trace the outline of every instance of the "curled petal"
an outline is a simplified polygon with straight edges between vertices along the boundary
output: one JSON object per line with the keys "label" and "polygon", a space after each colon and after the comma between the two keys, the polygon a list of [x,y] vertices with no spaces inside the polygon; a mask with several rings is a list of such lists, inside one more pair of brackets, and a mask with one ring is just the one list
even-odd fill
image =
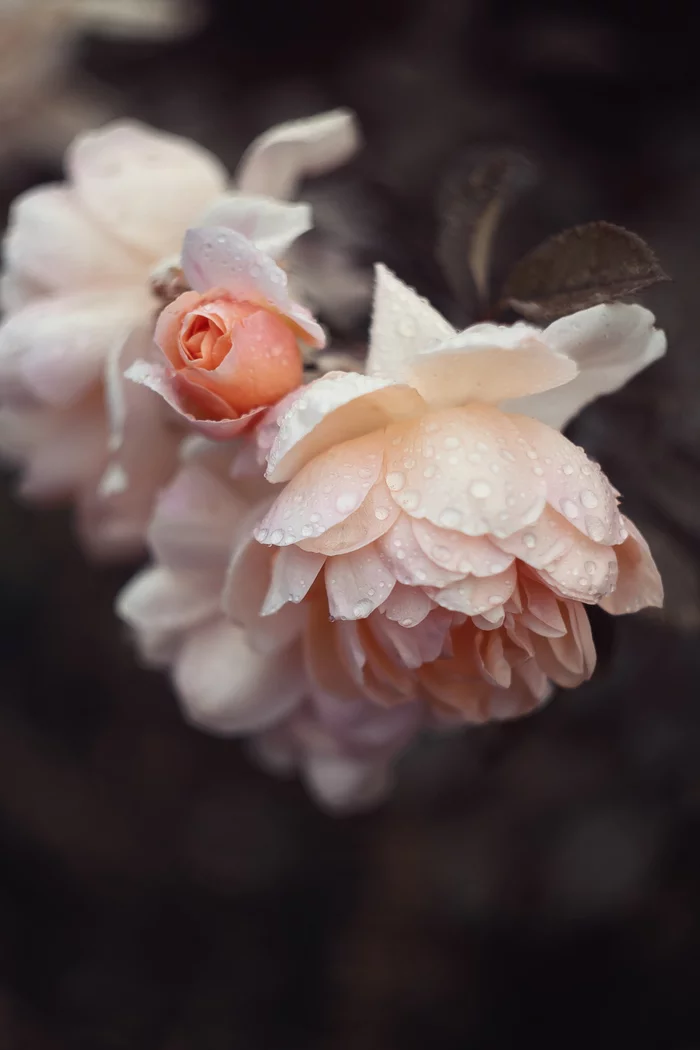
{"label": "curled petal", "polygon": [[646,541],[634,524],[629,519],[623,518],[624,524],[629,534],[622,544],[615,549],[619,571],[617,586],[614,592],[603,599],[600,604],[609,613],[615,615],[636,612],[648,606],[660,608],[663,604],[663,583]]}
{"label": "curled petal", "polygon": [[212,732],[224,735],[244,733],[263,729],[288,714],[302,699],[305,683],[299,652],[293,647],[274,656],[255,652],[249,645],[244,631],[222,620],[198,628],[188,636],[175,663],[175,683],[188,720]]}
{"label": "curled petal", "polygon": [[552,351],[542,342],[539,330],[524,324],[506,326],[479,324],[456,334],[437,346],[422,351],[412,360],[408,380],[432,407],[453,407],[473,400],[492,403],[556,388],[570,382],[577,374],[577,365],[567,356]]}
{"label": "curled petal", "polygon": [[588,459],[585,453],[557,431],[533,419],[523,416],[510,417],[535,457],[530,469],[537,468],[546,485],[547,502],[582,533],[596,543],[615,545],[622,542],[624,529],[614,490],[598,465]]}
{"label": "curled petal", "polygon": [[331,615],[339,619],[364,619],[384,602],[389,595],[396,581],[394,576],[385,565],[372,545],[363,549],[329,559],[325,567],[325,581]]}
{"label": "curled petal", "polygon": [[[125,373],[126,378],[135,383],[143,385],[161,396],[194,430],[215,441],[227,441],[248,431],[267,410],[266,406],[252,410],[236,418],[227,418],[232,411],[226,403],[214,393],[195,383],[190,371],[177,371],[163,364],[140,360],[133,363]],[[211,415],[224,418],[201,419],[193,415],[189,408],[192,400],[193,383],[196,387],[196,394],[199,404],[205,400],[214,410]]]}
{"label": "curled petal", "polygon": [[262,616],[272,615],[284,606],[287,602],[298,603],[302,601],[315,581],[325,561],[325,556],[302,550],[296,544],[279,550],[274,558],[271,581],[261,611]]}
{"label": "curled petal", "polygon": [[261,251],[275,259],[284,256],[296,239],[313,227],[311,206],[303,202],[289,203],[267,197],[231,192],[215,201],[198,220],[201,227],[228,227],[243,235]]}
{"label": "curled petal", "polygon": [[506,554],[487,537],[472,537],[433,525],[430,521],[423,519],[412,521],[412,528],[420,547],[431,560],[452,572],[463,575],[490,576],[501,572],[513,562],[513,554]]}
{"label": "curled petal", "polygon": [[435,606],[422,589],[406,586],[397,582],[385,603],[381,606],[381,610],[388,620],[396,622],[404,628],[411,628],[421,623]]}
{"label": "curled petal", "polygon": [[426,519],[435,525],[471,536],[482,536],[490,533],[497,537],[506,537],[536,520],[544,509],[546,488],[544,480],[533,472],[528,448],[507,416],[492,407],[475,403],[460,409],[449,409],[426,415],[416,423],[397,424],[388,429],[385,445],[386,480],[397,504],[414,519]]}
{"label": "curled petal", "polygon": [[482,614],[505,604],[514,590],[517,582],[517,576],[515,565],[511,565],[503,573],[485,578],[471,576],[440,589],[430,589],[428,592],[434,601],[443,608],[471,616]]}
{"label": "curled petal", "polygon": [[267,478],[274,482],[288,480],[313,458],[336,445],[370,433],[398,420],[415,417],[425,405],[418,394],[409,387],[395,384],[390,380],[374,378],[357,373],[331,372],[310,384],[302,390],[279,421],[279,431],[268,455]]}
{"label": "curled petal", "polygon": [[379,477],[382,465],[381,445],[374,434],[354,441],[334,446],[324,455],[311,460],[282,491],[256,532],[259,542],[278,546],[305,541],[320,536],[333,527],[344,521],[360,507]]}
{"label": "curled petal", "polygon": [[134,121],[119,121],[77,137],[67,153],[68,172],[75,186],[78,201],[96,222],[119,240],[153,258],[171,255],[180,249],[183,229],[193,224],[214,198],[224,192],[227,180],[225,169],[213,155],[188,140],[156,131]]}
{"label": "curled petal", "polygon": [[437,563],[424,552],[413,530],[411,521],[406,515],[402,514],[387,533],[380,538],[377,544],[382,559],[397,580],[404,585],[415,587],[443,587],[462,578],[463,573],[451,571]]}
{"label": "curled petal", "polygon": [[[548,586],[536,578],[523,574],[520,579],[521,590],[525,599],[525,605],[516,623],[539,635],[546,637],[561,637],[566,631],[566,624],[561,612],[559,602]],[[517,644],[522,644],[530,652],[529,640],[514,631],[517,624],[513,623],[509,630]]]}
{"label": "curled petal", "polygon": [[384,482],[380,481],[371,488],[369,494],[356,511],[337,525],[329,529],[320,536],[302,541],[301,545],[304,550],[317,552],[329,556],[347,553],[368,545],[378,539],[390,529],[401,513]]}
{"label": "curled petal", "polygon": [[272,127],[256,139],[247,149],[236,172],[236,182],[240,191],[247,194],[263,194],[283,201],[295,197],[302,178],[321,175],[346,163],[360,146],[359,129],[353,113],[344,109],[336,109],[307,118],[291,121]]}
{"label": "curled petal", "polygon": [[595,306],[555,321],[542,334],[542,338],[551,349],[572,359],[578,367],[578,376],[563,388],[521,399],[509,405],[508,410],[531,416],[553,427],[561,429],[590,402],[621,387],[640,371],[662,356],[667,348],[665,334],[653,327],[654,315],[639,305],[613,303]]}
{"label": "curled petal", "polygon": [[398,382],[404,382],[410,371],[409,366],[418,353],[433,344],[438,344],[454,335],[455,330],[428,301],[406,285],[381,263],[375,267],[375,284],[370,342],[366,373],[386,377]]}
{"label": "curled petal", "polygon": [[591,604],[597,604],[603,597],[612,593],[616,586],[618,571],[616,554],[613,548],[594,543],[586,539],[579,539],[575,546],[567,553],[539,572],[540,577],[559,596]]}
{"label": "curled petal", "polygon": [[196,572],[174,572],[163,566],[154,566],[141,572],[128,583],[118,596],[116,606],[117,613],[136,633],[137,643],[141,635],[149,638],[155,635],[179,635],[183,632],[211,619],[215,619],[219,610],[220,584],[216,574]]}
{"label": "curled petal", "polygon": [[535,660],[546,676],[559,685],[566,688],[574,688],[590,677],[595,667],[595,651],[588,619],[584,607],[579,603],[574,601],[562,603],[562,609],[567,629],[561,636],[543,637],[537,634],[532,635],[535,651]]}
{"label": "curled petal", "polygon": [[494,538],[493,542],[502,550],[517,557],[521,561],[537,569],[550,565],[569,552],[580,539],[578,531],[556,511],[549,507],[545,507],[544,511],[533,524],[505,538]]}
{"label": "curled petal", "polygon": [[308,310],[290,298],[287,287],[287,275],[272,259],[241,234],[229,228],[220,226],[189,229],[184,240],[182,260],[183,271],[191,287],[203,293],[215,288],[223,288],[236,300],[258,304],[274,310],[289,321],[301,339],[312,347],[325,346],[325,334]]}

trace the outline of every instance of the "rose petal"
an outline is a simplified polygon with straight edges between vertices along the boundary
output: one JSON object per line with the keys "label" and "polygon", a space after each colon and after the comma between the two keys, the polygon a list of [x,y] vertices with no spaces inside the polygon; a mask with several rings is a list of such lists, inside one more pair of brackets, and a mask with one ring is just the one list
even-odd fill
{"label": "rose petal", "polygon": [[214,156],[190,141],[154,130],[132,121],[119,121],[79,136],[69,149],[67,156],[68,172],[74,183],[81,206],[104,228],[119,240],[155,259],[172,254],[180,250],[183,230],[194,224],[201,213],[225,188],[228,174]]}
{"label": "rose petal", "polygon": [[296,239],[313,227],[311,205],[304,203],[290,203],[265,197],[231,192],[215,201],[200,218],[199,225],[203,227],[228,227],[240,233],[254,244],[256,248],[275,259],[284,256]]}
{"label": "rose petal", "polygon": [[0,327],[0,381],[4,388],[4,397],[21,396],[22,391],[50,405],[65,406],[73,404],[101,379],[106,358],[111,349],[121,345],[132,327],[139,322],[148,309],[148,299],[144,293],[115,291],[110,293],[96,292],[39,301],[12,315]]}
{"label": "rose petal", "polygon": [[421,623],[435,606],[423,590],[419,588],[406,586],[397,582],[385,603],[381,606],[381,610],[388,620],[396,622],[404,628],[411,628]]}
{"label": "rose petal", "polygon": [[268,455],[267,478],[275,482],[288,480],[314,457],[339,444],[379,430],[394,421],[416,416],[424,406],[418,394],[409,387],[355,373],[331,372],[305,387],[280,420],[278,433]]}
{"label": "rose petal", "polygon": [[641,306],[613,303],[599,305],[555,321],[542,334],[543,341],[558,353],[567,355],[577,364],[579,372],[575,379],[563,388],[551,393],[541,393],[510,404],[508,410],[532,416],[553,427],[561,429],[590,402],[621,387],[640,371],[662,356],[667,348],[665,334],[653,327],[654,315]]}
{"label": "rose petal", "polygon": [[475,400],[490,403],[557,388],[571,381],[577,374],[577,365],[567,356],[553,352],[542,341],[540,331],[528,325],[519,323],[511,326],[480,324],[455,334],[435,347],[422,350],[411,361],[408,380],[432,407],[452,407]]}
{"label": "rose petal", "polygon": [[616,554],[613,548],[593,543],[589,539],[579,539],[575,546],[567,553],[538,573],[546,584],[560,596],[591,604],[598,604],[601,598],[610,594],[615,589],[618,572]]}
{"label": "rose petal", "polygon": [[663,606],[663,583],[646,541],[633,522],[624,517],[623,522],[629,534],[620,546],[615,548],[619,571],[616,590],[600,602],[602,608],[614,615],[636,612],[643,608],[651,606],[659,608]]}
{"label": "rose petal", "polygon": [[304,779],[310,793],[319,805],[333,812],[357,812],[374,806],[389,792],[391,785],[391,767],[385,759],[362,759],[349,756],[311,754],[306,757],[303,764]]}
{"label": "rose petal", "polygon": [[301,547],[307,551],[313,551],[326,556],[333,556],[351,552],[374,542],[390,529],[401,512],[392,499],[389,490],[381,479],[371,490],[358,509],[343,521],[326,531],[320,536],[301,542]]}
{"label": "rose petal", "polygon": [[422,550],[434,562],[452,572],[462,575],[490,576],[501,572],[513,562],[513,555],[506,555],[487,537],[471,537],[439,527],[424,519],[412,521],[413,531]]}
{"label": "rose petal", "polygon": [[[561,637],[566,633],[567,627],[561,612],[559,602],[550,589],[544,582],[523,573],[520,578],[520,585],[526,604],[516,623],[541,636],[548,637]],[[511,634],[520,645],[522,636],[515,635],[511,628]]]}
{"label": "rose petal", "polygon": [[236,182],[240,191],[246,193],[262,194],[282,200],[296,196],[302,178],[321,175],[346,163],[360,146],[359,128],[352,112],[344,109],[337,109],[307,118],[291,121],[274,126],[257,138],[247,149],[236,172]]}
{"label": "rose petal", "polygon": [[293,647],[272,657],[253,651],[248,644],[244,631],[222,620],[195,630],[186,640],[175,664],[175,683],[189,722],[221,735],[246,733],[265,728],[287,715],[302,699],[305,687],[305,680],[298,649]]}
{"label": "rose petal", "polygon": [[427,556],[421,547],[414,533],[410,519],[402,513],[391,529],[378,540],[377,547],[384,563],[399,582],[405,585],[420,587],[426,586],[441,587],[461,579],[464,573],[450,571]]}
{"label": "rose petal", "polygon": [[439,589],[429,589],[428,594],[442,608],[472,616],[478,615],[505,603],[513,592],[517,582],[516,565],[512,565],[500,574],[485,578],[471,576]]}
{"label": "rose petal", "polygon": [[[167,365],[140,360],[133,363],[125,373],[126,378],[135,383],[145,386],[159,395],[194,429],[205,436],[216,441],[227,441],[248,431],[265,412],[266,406],[250,411],[236,418],[202,419],[195,417],[188,409],[191,399],[191,387],[192,377],[189,372],[177,372]],[[202,402],[206,396],[223,413],[232,412],[224,401],[209,391],[202,392],[204,388],[197,387],[197,397]]]}
{"label": "rose petal", "polygon": [[406,285],[381,263],[375,267],[375,284],[373,310],[367,369],[368,375],[380,375],[398,382],[406,381],[410,365],[417,354],[432,344],[438,344],[455,334],[455,330],[427,301]]}
{"label": "rose petal", "polygon": [[173,568],[217,570],[223,574],[238,525],[248,509],[246,503],[209,471],[201,466],[194,464],[183,467],[173,482],[160,494],[149,530],[149,543],[157,560]]}
{"label": "rose petal", "polygon": [[191,287],[200,292],[206,292],[214,288],[223,288],[236,300],[255,303],[267,308],[273,308],[290,321],[300,338],[310,346],[321,347],[325,345],[325,333],[306,308],[293,301],[288,294],[286,273],[269,257],[242,235],[231,229],[221,226],[189,229],[184,239],[182,260],[183,272]]}
{"label": "rose petal", "polygon": [[13,202],[3,248],[5,268],[12,274],[19,274],[52,293],[80,291],[97,286],[109,287],[143,280],[143,262],[91,220],[88,214],[81,210],[73,192],[64,186],[50,185],[33,189],[21,195]]}
{"label": "rose petal", "polygon": [[537,569],[550,565],[569,552],[580,541],[580,533],[560,513],[546,506],[538,520],[531,525],[505,538],[494,538],[493,543],[502,550]]}
{"label": "rose petal", "polygon": [[360,550],[328,559],[325,568],[325,581],[331,615],[339,619],[364,619],[387,599],[395,583],[395,577],[385,565],[373,545]]}
{"label": "rose petal", "polygon": [[274,558],[271,581],[262,606],[261,615],[268,616],[278,611],[288,602],[297,604],[301,602],[313,584],[325,562],[323,555],[305,551],[297,546],[289,546],[279,550]]}
{"label": "rose petal", "polygon": [[163,566],[153,566],[137,574],[122,590],[117,597],[116,612],[136,633],[138,642],[140,634],[150,635],[156,632],[172,634],[178,634],[208,620],[216,618],[219,611],[220,591],[220,581],[216,574],[193,572],[174,572]]}
{"label": "rose petal", "polygon": [[519,441],[520,435],[507,416],[494,408],[474,403],[462,409],[451,409],[425,415],[419,422],[394,425],[387,430],[385,461],[387,483],[396,502],[414,519],[426,519],[436,525],[471,536],[493,535],[504,537],[537,520],[544,507],[546,486],[543,479],[534,474],[525,444]]}
{"label": "rose petal", "polygon": [[379,476],[382,465],[381,445],[374,434],[335,446],[323,455],[311,460],[282,491],[256,533],[259,542],[281,546],[317,537],[346,519],[363,503]]}
{"label": "rose petal", "polygon": [[614,490],[598,465],[588,459],[585,453],[557,431],[533,419],[523,416],[509,416],[513,423],[536,456],[530,467],[539,470],[546,485],[548,503],[574,525],[576,529],[597,543],[615,545],[622,542],[623,525]]}

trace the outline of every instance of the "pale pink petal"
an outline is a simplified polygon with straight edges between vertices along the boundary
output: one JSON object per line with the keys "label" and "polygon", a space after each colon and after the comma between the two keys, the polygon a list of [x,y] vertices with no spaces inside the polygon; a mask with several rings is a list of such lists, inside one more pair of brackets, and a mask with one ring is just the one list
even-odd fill
{"label": "pale pink petal", "polygon": [[[449,629],[449,619],[439,615],[444,610],[434,610],[430,614],[419,621],[414,619],[415,614],[399,622],[380,615],[372,617],[370,623],[371,629],[382,645],[392,647],[405,667],[412,669],[416,669],[443,656]],[[419,596],[422,592],[415,591]]]}
{"label": "pale pink petal", "polygon": [[256,532],[256,537],[260,542],[280,546],[318,537],[334,526],[346,520],[363,502],[379,477],[382,465],[381,435],[372,435],[335,446],[323,455],[311,460],[282,491]]}
{"label": "pale pink petal", "polygon": [[455,334],[455,329],[427,301],[406,285],[381,263],[375,267],[375,286],[369,352],[367,362],[367,373],[392,379],[397,382],[405,382],[410,370],[411,363],[417,354],[431,345],[437,345]]}
{"label": "pale pink petal", "polygon": [[[255,409],[236,418],[206,419],[197,418],[188,410],[190,403],[190,390],[187,373],[183,371],[176,371],[164,364],[138,360],[131,365],[125,373],[126,378],[134,383],[142,385],[160,395],[171,408],[190,426],[199,433],[215,441],[228,441],[249,431],[266,410],[265,406]],[[220,402],[221,415],[232,412],[225,403],[209,391],[209,398]]]}
{"label": "pale pink petal", "polygon": [[536,520],[544,509],[546,488],[543,478],[533,472],[529,451],[509,418],[495,408],[474,403],[467,407],[428,414],[415,423],[396,424],[387,430],[385,459],[386,481],[398,505],[415,519],[426,519],[436,525],[471,536],[493,535],[504,538]]}
{"label": "pale pink petal", "polygon": [[272,569],[272,578],[261,609],[261,615],[268,616],[276,612],[289,602],[296,604],[300,603],[308,592],[323,566],[325,559],[323,555],[305,551],[294,545],[279,550],[274,559]]}
{"label": "pale pink petal", "polygon": [[78,137],[68,151],[68,171],[73,181],[80,204],[104,228],[121,241],[155,259],[173,254],[180,249],[183,231],[194,223],[207,206],[226,189],[227,173],[214,156],[190,141],[163,133],[131,121],[120,121]]}
{"label": "pale pink petal", "polygon": [[380,480],[370,491],[368,495],[357,510],[344,520],[317,537],[302,541],[301,546],[305,550],[328,556],[332,556],[350,552],[373,543],[388,531],[397,519],[401,512],[392,499],[386,484]]}
{"label": "pale pink petal", "polygon": [[555,352],[569,356],[578,366],[578,376],[563,388],[521,399],[507,406],[508,410],[532,416],[553,427],[561,429],[590,402],[621,387],[640,371],[661,357],[667,348],[665,334],[653,327],[654,315],[641,306],[613,303],[599,305],[555,321],[542,334],[543,339]]}
{"label": "pale pink petal", "polygon": [[144,262],[107,233],[80,208],[72,191],[64,186],[50,185],[33,189],[19,196],[12,205],[3,248],[5,268],[13,274],[19,274],[51,293],[80,291],[100,285],[111,288],[115,286],[144,281]]}
{"label": "pale pink petal", "polygon": [[476,641],[476,652],[477,662],[483,676],[491,684],[506,690],[511,686],[512,668],[504,650],[503,639],[500,632],[492,631],[482,634],[477,634]]}
{"label": "pale pink petal", "polygon": [[[549,588],[541,581],[526,575],[522,575],[520,581],[521,590],[525,598],[525,606],[516,623],[544,637],[559,637],[566,633],[566,625],[560,609],[560,604]],[[514,639],[521,641],[516,634]]]}
{"label": "pale pink petal", "polygon": [[149,309],[146,292],[116,291],[110,292],[95,292],[44,300],[32,304],[10,316],[0,328],[0,378],[6,398],[22,391],[51,406],[71,405],[101,380],[106,358],[111,349],[120,345],[134,325],[140,322]]}
{"label": "pale pink petal", "polygon": [[563,606],[568,629],[562,637],[543,637],[537,634],[532,634],[536,663],[552,681],[565,688],[574,688],[591,676],[595,665],[595,653],[589,623],[583,606],[577,602],[566,602]]}
{"label": "pale pink petal", "polygon": [[410,587],[397,582],[385,603],[381,606],[381,610],[388,620],[397,622],[401,626],[405,628],[411,628],[421,623],[434,607],[433,603],[423,590],[415,587]]}
{"label": "pale pink petal", "polygon": [[327,560],[325,567],[325,581],[331,615],[339,619],[363,619],[386,600],[396,581],[392,573],[385,565],[372,545],[363,549]]}
{"label": "pale pink petal", "polygon": [[359,373],[332,372],[304,387],[279,421],[279,430],[268,455],[267,478],[274,482],[287,481],[313,458],[339,444],[374,432],[398,420],[417,417],[425,406],[419,395],[409,387],[395,384],[391,381],[366,376]]}
{"label": "pale pink petal", "polygon": [[519,323],[511,326],[480,324],[458,333],[434,347],[423,350],[412,360],[407,380],[418,390],[429,405],[436,407],[458,406],[474,400],[491,403],[559,387],[571,381],[577,374],[576,364],[567,356],[553,352],[542,341],[539,329]]}
{"label": "pale pink petal", "polygon": [[176,661],[174,680],[188,720],[210,731],[223,735],[245,733],[265,728],[287,715],[302,699],[306,683],[298,649],[294,647],[273,656],[255,652],[250,648],[244,631],[224,621],[218,621],[195,630],[188,636]]}
{"label": "pale pink petal", "polygon": [[648,606],[660,608],[663,604],[663,583],[646,541],[634,524],[629,519],[623,518],[624,525],[629,534],[622,544],[615,549],[619,571],[616,590],[601,601],[601,606],[609,613],[616,615],[635,612]]}
{"label": "pale pink petal", "polygon": [[326,727],[335,730],[344,728],[358,717],[358,711],[364,708],[366,701],[358,684],[362,681],[362,666],[364,662],[364,654],[358,654],[358,660],[353,662],[353,674],[341,657],[337,643],[339,634],[337,626],[330,622],[326,603],[312,602],[309,606],[309,618],[303,641],[304,659],[309,681],[309,690],[314,702],[314,708],[321,714]]}
{"label": "pale pink petal", "polygon": [[570,523],[554,510],[546,506],[539,519],[531,525],[505,538],[494,538],[493,542],[502,550],[537,569],[544,568],[568,553],[572,548],[580,542],[580,534]]}
{"label": "pale pink petal", "polygon": [[236,172],[236,182],[239,190],[245,193],[261,194],[283,200],[296,196],[301,180],[311,176],[318,176],[345,164],[360,147],[360,132],[353,113],[345,109],[337,109],[309,117],[291,121],[272,127],[256,139],[247,149]]}
{"label": "pale pink petal", "polygon": [[378,540],[377,547],[383,561],[397,581],[405,585],[421,587],[426,586],[441,587],[461,579],[464,574],[459,572],[452,572],[427,556],[419,544],[413,530],[411,520],[403,513],[389,531]]}
{"label": "pale pink petal", "polygon": [[622,542],[623,527],[614,490],[598,465],[589,459],[584,452],[557,431],[533,419],[523,416],[511,416],[510,418],[537,457],[534,463],[541,472],[547,491],[547,502],[565,517],[582,533],[597,543],[615,545]]}
{"label": "pale pink petal", "polygon": [[215,574],[191,572],[174,572],[163,566],[154,566],[142,571],[125,586],[117,597],[116,612],[136,633],[137,643],[140,634],[151,635],[158,633],[178,634],[216,617],[219,612],[220,582]]}
{"label": "pale pink petal", "polygon": [[591,604],[598,604],[603,597],[612,593],[616,586],[618,571],[616,553],[613,548],[594,543],[587,539],[579,539],[575,546],[566,554],[559,558],[552,564],[539,571],[540,578],[558,594],[563,597]]}
{"label": "pale pink petal", "polygon": [[290,321],[303,341],[313,347],[324,347],[326,340],[325,333],[307,309],[291,299],[288,292],[286,273],[268,256],[245,237],[231,229],[221,226],[189,229],[184,239],[182,260],[183,272],[191,287],[203,293],[215,288],[223,288],[235,299],[259,304],[264,307],[271,307]]}
{"label": "pale pink petal", "polygon": [[451,611],[463,613],[469,616],[475,616],[502,605],[507,601],[516,586],[517,576],[514,564],[501,573],[487,578],[471,576],[442,588],[428,591],[431,598],[440,606]]}
{"label": "pale pink petal", "polygon": [[486,536],[475,537],[463,535],[435,525],[426,519],[412,521],[412,528],[420,547],[431,560],[450,571],[463,575],[490,576],[501,572],[513,562],[513,554],[507,555]]}
{"label": "pale pink petal", "polygon": [[210,569],[224,571],[237,527],[248,508],[244,501],[237,497],[230,488],[203,467],[194,464],[183,467],[175,479],[159,497],[149,531],[149,543],[157,559],[170,567],[185,569]]}
{"label": "pale pink petal", "polygon": [[284,256],[296,239],[313,227],[311,207],[305,203],[289,203],[263,196],[230,193],[216,200],[198,220],[201,227],[228,227],[243,235],[259,249],[274,259]]}

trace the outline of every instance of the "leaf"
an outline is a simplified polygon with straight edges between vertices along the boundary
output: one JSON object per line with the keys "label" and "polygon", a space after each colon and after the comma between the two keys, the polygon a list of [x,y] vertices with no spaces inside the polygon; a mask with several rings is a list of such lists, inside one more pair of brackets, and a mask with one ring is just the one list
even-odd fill
{"label": "leaf", "polygon": [[472,310],[474,303],[474,290],[482,305],[488,301],[489,270],[493,240],[506,205],[535,183],[536,179],[534,165],[522,155],[509,149],[480,147],[467,153],[445,182],[440,201],[440,225],[436,254],[454,296],[464,306]]}
{"label": "leaf", "polygon": [[576,311],[629,296],[655,283],[669,279],[661,268],[655,254],[641,237],[623,228],[601,220],[568,229],[544,241],[520,260],[505,283],[501,305],[510,307],[531,320],[549,321]]}

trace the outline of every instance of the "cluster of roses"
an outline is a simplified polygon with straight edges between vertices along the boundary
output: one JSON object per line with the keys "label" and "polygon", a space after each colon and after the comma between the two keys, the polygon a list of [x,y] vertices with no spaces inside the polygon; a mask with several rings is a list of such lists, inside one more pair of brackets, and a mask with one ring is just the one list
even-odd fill
{"label": "cluster of roses", "polygon": [[598,394],[616,389],[666,350],[652,315],[641,306],[612,303],[580,311],[543,328],[478,324],[460,332],[381,264],[377,266],[371,331],[364,371],[334,371],[304,383],[304,361],[325,344],[326,334],[305,306],[305,286],[295,280],[293,244],[313,223],[309,205],[292,201],[302,180],[344,163],[358,147],[358,132],[351,113],[336,111],[271,129],[244,154],[233,189],[217,160],[191,143],[126,122],[80,137],[68,152],[66,183],[30,191],[15,204],[5,242],[4,322],[0,330],[0,441],[5,457],[21,467],[21,492],[32,499],[72,499],[82,540],[98,556],[132,555],[146,543],[152,559],[117,598],[118,614],[130,625],[143,660],[169,670],[187,718],[212,732],[250,736],[259,759],[276,773],[298,770],[313,795],[328,808],[349,809],[371,804],[387,792],[397,756],[423,730],[522,716],[545,702],[555,686],[574,687],[592,674],[595,654],[585,605],[598,604],[615,615],[662,603],[660,578],[642,536],[620,511],[618,494],[595,463],[560,433],[567,421]]}

